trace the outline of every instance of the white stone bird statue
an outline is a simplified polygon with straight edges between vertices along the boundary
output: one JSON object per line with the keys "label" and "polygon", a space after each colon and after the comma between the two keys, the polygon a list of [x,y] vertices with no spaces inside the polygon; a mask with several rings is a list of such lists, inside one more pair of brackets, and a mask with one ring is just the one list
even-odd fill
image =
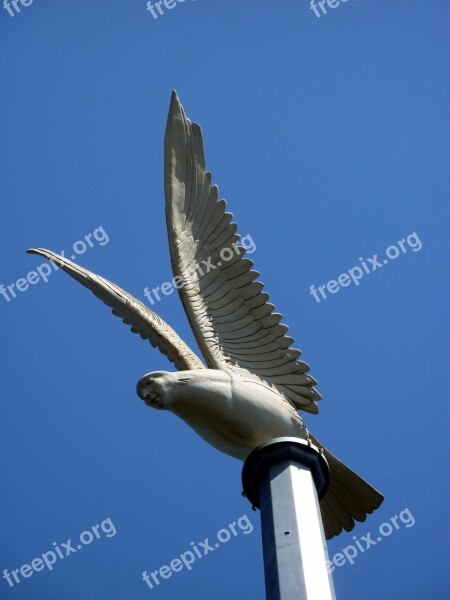
{"label": "white stone bird statue", "polygon": [[226,211],[226,201],[218,199],[218,187],[211,184],[211,173],[206,170],[201,128],[188,120],[174,91],[169,112],[164,146],[166,212],[171,260],[175,286],[178,290],[191,327],[207,366],[155,312],[111,282],[46,249],[32,249],[27,251],[48,258],[101,299],[136,333],[156,347],[176,366],[179,372],[155,371],[143,377],[136,386],[139,395],[150,407],[171,411],[181,418],[205,440],[220,451],[244,461],[254,448],[271,439],[286,436],[309,440],[323,450],[330,467],[329,487],[320,503],[326,539],[354,528],[354,519],[361,522],[381,504],[383,496],[325,449],[307,430],[298,410],[318,413],[317,401],[322,397],[313,387],[317,382],[308,374],[309,366],[298,359],[301,352],[290,347],[294,340],[286,335],[288,330],[270,303],[251,261],[247,258],[232,214]]}

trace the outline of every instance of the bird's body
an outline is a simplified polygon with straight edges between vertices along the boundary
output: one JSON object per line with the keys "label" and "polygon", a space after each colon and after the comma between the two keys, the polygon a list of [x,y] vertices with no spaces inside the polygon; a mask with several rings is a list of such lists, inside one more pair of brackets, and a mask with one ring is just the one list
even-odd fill
{"label": "bird's body", "polygon": [[382,503],[383,496],[319,444],[306,428],[298,410],[314,414],[318,412],[317,402],[322,398],[314,387],[317,382],[309,374],[309,366],[299,359],[301,352],[292,347],[293,339],[287,335],[288,327],[281,323],[282,316],[275,312],[250,259],[243,257],[248,249],[238,234],[224,200],[219,199],[217,186],[211,184],[211,174],[206,168],[201,129],[187,118],[177,96],[173,92],[165,136],[165,191],[169,246],[174,280],[196,340],[208,367],[159,316],[141,302],[113,283],[48,250],[38,248],[29,251],[46,257],[100,298],[136,333],[156,347],[179,369],[178,373],[161,371],[145,375],[138,384],[138,394],[149,406],[172,411],[215,448],[243,461],[253,449],[270,439],[287,436],[305,439],[322,448],[330,467],[330,483],[320,505],[327,539],[354,527],[354,519],[361,521]]}
{"label": "bird's body", "polygon": [[146,375],[138,384],[138,393],[148,405],[158,409],[169,410],[182,419],[206,441],[219,450],[235,458],[244,460],[254,448],[271,439],[284,436],[307,438],[307,432],[299,413],[276,391],[263,384],[241,376],[214,369],[177,372],[157,372]]}

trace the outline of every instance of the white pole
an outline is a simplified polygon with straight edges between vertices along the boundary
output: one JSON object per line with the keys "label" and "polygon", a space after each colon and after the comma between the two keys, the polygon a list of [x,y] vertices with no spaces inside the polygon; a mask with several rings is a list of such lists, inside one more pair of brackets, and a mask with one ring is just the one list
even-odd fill
{"label": "white pole", "polygon": [[266,589],[266,600],[335,600],[333,581],[327,569],[327,550],[320,510],[319,499],[327,489],[329,472],[326,460],[316,447],[304,440],[297,438],[277,438],[266,443],[254,450],[245,461],[243,472],[244,493],[253,505],[261,509],[261,519]]}

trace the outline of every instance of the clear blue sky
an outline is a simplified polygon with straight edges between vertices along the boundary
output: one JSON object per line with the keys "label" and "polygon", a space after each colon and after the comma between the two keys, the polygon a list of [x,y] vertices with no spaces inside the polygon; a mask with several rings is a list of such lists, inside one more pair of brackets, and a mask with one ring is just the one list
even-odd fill
{"label": "clear blue sky", "polygon": [[[318,382],[323,398],[318,416],[306,415],[307,425],[323,443],[385,495],[385,502],[367,521],[329,543],[330,558],[369,532],[376,541],[380,526],[406,509],[399,528],[333,572],[338,600],[443,600],[449,597],[446,464],[448,415],[448,347],[445,330],[448,219],[449,97],[448,2],[441,0],[349,0],[317,18],[306,0],[252,2],[187,0],[155,19],[142,0],[82,2],[35,0],[12,15],[0,6],[1,207],[0,310],[2,345],[0,440],[1,473],[0,599],[24,600],[261,599],[264,593],[259,517],[240,495],[241,464],[209,447],[172,414],[149,410],[135,394],[135,383],[146,371],[171,368],[162,355],[127,330],[96,298],[61,272],[40,271],[49,283],[28,275],[45,261],[25,254],[27,247],[42,246],[71,255],[82,265],[114,281],[142,300],[144,286],[155,287],[171,278],[164,210],[162,145],[171,89],[177,90],[190,118],[203,125],[208,165],[243,233],[251,235],[257,247],[252,257],[266,287]],[[245,515],[252,521],[253,531],[237,528],[237,536],[151,590],[142,580],[142,571],[153,572],[216,533]],[[81,533],[102,522],[96,539],[53,565],[32,574],[26,569],[12,588],[1,575],[27,564],[71,539],[76,548]],[[154,307],[190,344],[195,345],[178,298],[173,293]],[[357,285],[344,276],[342,288],[331,282],[358,265],[362,275]],[[371,260],[376,253],[383,266],[365,273],[359,258]],[[309,289],[326,285],[321,301],[317,303]]]}

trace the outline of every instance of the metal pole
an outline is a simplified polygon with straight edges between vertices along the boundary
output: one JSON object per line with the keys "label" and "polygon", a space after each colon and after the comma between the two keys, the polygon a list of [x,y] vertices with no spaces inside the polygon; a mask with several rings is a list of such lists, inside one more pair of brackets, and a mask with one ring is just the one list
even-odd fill
{"label": "metal pole", "polygon": [[327,569],[328,557],[319,503],[328,486],[329,472],[327,461],[317,448],[303,439],[284,437],[271,440],[252,451],[245,461],[242,474],[244,493],[254,507],[260,508],[264,562],[266,594],[266,600],[335,600],[333,581]]}

